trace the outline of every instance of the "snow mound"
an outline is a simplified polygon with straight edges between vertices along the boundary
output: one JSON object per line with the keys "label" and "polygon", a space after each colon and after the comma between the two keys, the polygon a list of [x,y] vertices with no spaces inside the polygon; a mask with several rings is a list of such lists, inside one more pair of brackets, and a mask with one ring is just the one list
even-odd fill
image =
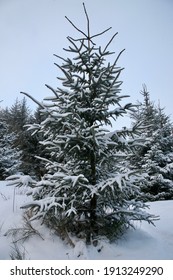
{"label": "snow mound", "polygon": [[[110,243],[106,240],[101,240],[97,246],[87,246],[83,240],[74,240],[74,248],[60,239],[52,230],[43,225],[41,225],[39,220],[31,222],[33,228],[40,234],[33,234],[25,241],[18,242],[18,247],[26,259],[34,260],[38,259],[41,260],[45,259],[60,260],[66,260],[70,259],[74,260],[83,259],[81,260],[95,259],[99,260],[103,259],[110,260],[133,260],[131,259],[142,260],[148,259],[155,260],[159,260],[163,259],[168,260],[173,260],[173,221],[172,217],[173,201],[168,201],[150,202],[150,212],[160,216],[160,220],[156,221],[154,226],[144,222],[136,222],[135,224],[136,230],[131,229],[118,240],[114,243]],[[5,234],[11,229],[23,227],[23,218],[24,210],[20,208],[23,204],[30,202],[31,198],[26,195],[27,187],[23,188],[14,188],[14,185],[7,186],[7,182],[1,181],[0,184],[0,260],[6,260],[10,259],[10,255],[14,249],[14,242],[17,237]]]}

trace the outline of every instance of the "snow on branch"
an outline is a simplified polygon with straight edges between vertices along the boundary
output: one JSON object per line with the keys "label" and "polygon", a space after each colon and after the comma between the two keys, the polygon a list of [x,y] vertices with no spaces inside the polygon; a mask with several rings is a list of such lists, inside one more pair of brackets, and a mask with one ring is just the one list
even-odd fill
{"label": "snow on branch", "polygon": [[12,175],[6,178],[7,183],[8,181],[7,186],[14,185],[16,185],[18,187],[24,186],[25,187],[31,186],[32,184],[36,183],[36,181],[32,179],[29,175]]}
{"label": "snow on branch", "polygon": [[109,178],[106,180],[102,182],[98,185],[98,188],[100,188],[102,192],[105,188],[109,187],[113,190],[115,186],[115,185],[119,187],[118,188],[122,191],[123,185],[125,185],[125,181],[128,180],[130,173],[128,172],[124,174],[118,174],[111,178]]}
{"label": "snow on branch", "polygon": [[78,184],[84,183],[88,183],[88,181],[83,174],[81,174],[77,176],[65,176],[63,179],[64,181],[68,183],[69,182],[73,183],[72,184],[72,187],[74,187]]}

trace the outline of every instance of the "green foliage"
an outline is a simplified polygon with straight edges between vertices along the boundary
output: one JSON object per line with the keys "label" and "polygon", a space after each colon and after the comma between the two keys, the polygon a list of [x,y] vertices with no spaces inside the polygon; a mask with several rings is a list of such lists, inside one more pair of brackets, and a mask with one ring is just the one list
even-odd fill
{"label": "green foliage", "polygon": [[14,133],[12,132],[8,132],[8,125],[4,119],[3,118],[2,112],[1,111],[0,118],[0,179],[3,180],[8,176],[12,175],[13,173],[17,172],[20,164],[20,156],[21,154],[19,150],[15,147],[14,142],[16,138]]}
{"label": "green foliage", "polygon": [[[108,51],[109,46],[116,34],[111,39],[105,47],[97,47],[93,40],[108,31],[108,29],[98,34],[91,35],[88,15],[84,6],[87,23],[87,34],[79,29],[67,18],[70,23],[82,34],[82,38],[76,39],[68,36],[70,46],[64,50],[74,57],[72,58],[64,58],[57,56],[63,64],[56,64],[64,76],[58,78],[62,83],[62,87],[55,89],[46,85],[54,95],[44,99],[43,103],[35,102],[40,105],[39,111],[43,118],[40,123],[31,124],[29,130],[35,134],[44,136],[40,142],[48,153],[48,158],[42,158],[46,171],[41,180],[37,182],[30,181],[32,188],[29,194],[33,195],[33,201],[22,208],[33,208],[33,219],[40,218],[45,221],[60,228],[60,232],[68,232],[86,240],[89,244],[99,236],[103,234],[112,238],[120,232],[131,225],[131,220],[145,220],[149,222],[153,222],[154,216],[142,211],[145,207],[144,203],[140,202],[140,193],[136,186],[137,182],[136,171],[126,163],[130,153],[140,144],[140,140],[135,134],[136,127],[114,131],[107,130],[103,126],[110,125],[112,121],[134,109],[132,104],[121,105],[123,99],[127,97],[121,94],[120,87],[122,83],[119,79],[122,69],[117,64],[122,51],[115,59],[113,63],[109,62],[109,58],[115,53]],[[15,182],[19,183],[20,177]],[[111,228],[109,232],[108,226]]]}
{"label": "green foliage", "polygon": [[27,130],[27,125],[33,123],[39,124],[42,118],[39,114],[39,110],[37,110],[33,117],[24,97],[20,102],[17,98],[13,105],[9,108],[1,109],[0,114],[0,153],[1,157],[0,168],[0,175],[2,179],[6,178],[6,177],[16,173],[21,172],[25,174],[30,173],[30,175],[35,176],[39,178],[43,175],[44,171],[44,167],[41,165],[40,160],[35,157],[34,155],[47,157],[44,151],[39,142],[43,140],[42,135],[31,135],[31,132]]}
{"label": "green foliage", "polygon": [[141,190],[146,193],[144,200],[152,200],[173,199],[173,139],[172,134],[173,128],[171,123],[169,117],[165,115],[164,110],[154,105],[155,104],[150,101],[150,97],[145,86],[142,93],[144,97],[144,102],[138,106],[138,111],[132,115],[134,122],[141,122],[143,127],[142,132],[142,137],[145,139],[144,146],[139,148],[137,154],[136,152],[133,158],[133,164],[138,168],[142,168],[143,172],[145,175],[140,182],[141,186]]}

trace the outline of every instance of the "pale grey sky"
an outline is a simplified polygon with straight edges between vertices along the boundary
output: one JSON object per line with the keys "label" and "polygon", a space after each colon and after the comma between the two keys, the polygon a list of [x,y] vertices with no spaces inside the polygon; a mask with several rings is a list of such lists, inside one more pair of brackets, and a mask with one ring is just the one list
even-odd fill
{"label": "pale grey sky", "polygon": [[[66,20],[65,15],[69,17],[72,21],[82,29],[86,29],[86,22],[83,10],[82,2],[84,1],[90,18],[91,28],[93,33],[99,32],[111,26],[112,30],[104,36],[97,42],[101,45],[105,45],[114,33],[118,31],[118,34],[109,49],[117,53],[123,49],[126,49],[119,61],[119,66],[126,68],[120,78],[123,82],[122,89],[122,94],[127,94],[131,96],[126,102],[134,102],[141,97],[139,93],[142,88],[142,83],[146,84],[151,95],[151,99],[157,103],[159,99],[162,107],[164,107],[167,114],[173,114],[173,88],[172,84],[173,78],[173,0],[72,0],[0,0],[0,98],[2,107],[11,106],[17,97],[22,98],[20,91],[26,91],[40,101],[45,97],[51,94],[45,86],[45,84],[55,87],[59,85],[57,79],[58,71],[54,63],[59,61],[52,55],[55,53],[59,55],[67,57],[67,54],[61,49],[68,46],[67,36],[78,36],[78,34]],[[36,107],[32,102],[28,100],[29,106]]]}

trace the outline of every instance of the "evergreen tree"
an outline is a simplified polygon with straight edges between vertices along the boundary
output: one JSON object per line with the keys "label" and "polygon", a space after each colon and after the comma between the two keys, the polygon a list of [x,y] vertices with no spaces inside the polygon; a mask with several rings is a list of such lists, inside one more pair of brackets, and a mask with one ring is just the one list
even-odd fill
{"label": "evergreen tree", "polygon": [[[45,172],[45,168],[43,162],[39,159],[42,158],[49,159],[49,153],[47,153],[44,147],[40,144],[44,139],[44,134],[42,133],[32,133],[29,128],[26,132],[27,136],[27,140],[25,148],[25,161],[24,159],[25,165],[25,173],[28,174],[28,172],[31,176],[31,168],[32,170],[32,174],[36,176],[35,177],[40,179],[44,174]],[[40,123],[44,120],[44,116],[40,113],[40,107],[38,107],[35,112],[30,124],[30,125],[26,125],[26,128],[32,124],[36,125],[34,126],[39,126]]]}
{"label": "evergreen tree", "polygon": [[19,167],[20,163],[20,151],[16,148],[15,148],[13,144],[15,140],[15,136],[14,133],[9,133],[8,131],[8,127],[6,123],[3,118],[3,114],[1,109],[0,118],[0,179],[3,180],[8,176],[9,176],[18,172]]}
{"label": "evergreen tree", "polygon": [[136,107],[137,109],[130,113],[132,121],[132,124],[135,125],[140,123],[141,127],[142,134],[145,138],[149,139],[151,135],[152,138],[153,131],[156,131],[160,126],[160,117],[158,113],[158,107],[157,109],[155,105],[150,99],[150,95],[145,84],[144,83],[143,88],[140,93],[143,97],[143,101],[142,103],[138,101]]}
{"label": "evergreen tree", "polygon": [[[4,110],[4,118],[5,118],[8,125],[10,131],[15,133],[18,134],[25,130],[24,126],[31,121],[31,112],[27,104],[27,102],[25,96],[22,100],[18,100],[18,98],[16,99],[14,104],[9,108],[6,108],[6,110]],[[19,139],[17,140],[17,144],[21,142],[22,142],[22,138],[21,141],[19,136],[18,135]]]}
{"label": "evergreen tree", "polygon": [[[35,198],[33,202],[24,206],[33,208],[33,219],[42,217],[44,221],[57,228],[62,228],[67,232],[71,232],[84,239],[89,243],[100,235],[105,235],[111,238],[130,225],[132,220],[146,220],[150,223],[154,217],[142,210],[146,206],[139,200],[140,194],[136,185],[137,177],[134,170],[125,163],[130,151],[138,144],[138,138],[128,141],[127,137],[131,136],[135,131],[126,129],[110,132],[102,126],[111,124],[111,119],[115,120],[133,108],[131,103],[122,106],[121,101],[126,97],[121,94],[119,77],[122,70],[117,64],[121,52],[112,64],[107,61],[112,52],[107,50],[116,34],[111,39],[104,48],[95,46],[94,38],[103,35],[108,29],[98,34],[91,36],[88,15],[84,6],[88,29],[86,33],[79,29],[67,18],[70,23],[82,34],[82,38],[76,39],[68,37],[70,45],[65,51],[71,54],[73,58],[64,58],[57,56],[63,63],[55,65],[62,71],[63,76],[58,78],[62,83],[62,87],[55,89],[47,85],[54,95],[47,98],[40,105],[40,111],[45,119],[39,124],[34,124],[29,127],[32,131],[44,134],[44,139],[41,143],[49,151],[50,159],[45,159],[46,173],[40,182],[31,182],[33,188],[30,194]],[[12,177],[16,182],[20,183],[20,178]]]}
{"label": "evergreen tree", "polygon": [[157,131],[153,133],[153,138],[150,144],[150,148],[144,156],[143,159],[143,168],[147,171],[147,175],[146,175],[142,185],[142,190],[147,193],[147,198],[150,200],[173,199],[173,146],[172,127],[171,123],[167,122],[164,126],[160,127]]}
{"label": "evergreen tree", "polygon": [[173,145],[172,128],[172,124],[169,117],[165,115],[164,110],[159,107],[161,106],[156,107],[150,100],[150,97],[145,86],[144,86],[142,94],[144,96],[144,100],[143,104],[139,105],[138,110],[132,114],[133,121],[142,123],[143,127],[142,132],[142,137],[145,139],[144,146],[139,148],[133,159],[136,167],[142,168],[146,179],[142,178],[141,183],[141,188],[146,194],[145,199],[150,200],[169,199],[173,199]]}
{"label": "evergreen tree", "polygon": [[17,148],[17,149],[21,151],[19,171],[24,173],[27,174],[29,173],[34,176],[34,175],[39,176],[39,165],[38,161],[35,157],[35,153],[39,153],[39,141],[37,136],[31,136],[31,134],[27,129],[27,124],[38,121],[36,119],[36,118],[31,115],[31,112],[27,104],[26,97],[21,100],[16,99],[15,103],[9,108],[7,108],[3,112],[4,117],[8,126],[8,133],[12,133],[16,136],[13,139],[13,146]]}

